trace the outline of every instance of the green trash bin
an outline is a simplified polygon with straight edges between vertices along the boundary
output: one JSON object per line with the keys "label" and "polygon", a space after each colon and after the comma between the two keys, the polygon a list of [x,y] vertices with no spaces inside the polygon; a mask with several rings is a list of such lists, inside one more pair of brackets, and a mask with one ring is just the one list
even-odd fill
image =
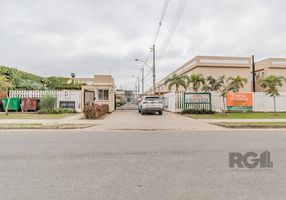
{"label": "green trash bin", "polygon": [[[20,108],[21,99],[19,98],[10,98],[10,100],[8,108],[9,111],[19,111],[21,107]],[[6,108],[6,107],[8,100],[7,98],[3,98],[2,101],[2,107],[4,111]]]}

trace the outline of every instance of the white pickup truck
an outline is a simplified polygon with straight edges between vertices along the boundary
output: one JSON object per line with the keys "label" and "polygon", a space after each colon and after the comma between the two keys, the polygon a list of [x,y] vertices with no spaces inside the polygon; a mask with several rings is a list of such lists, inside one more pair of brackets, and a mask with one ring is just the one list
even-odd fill
{"label": "white pickup truck", "polygon": [[144,96],[142,100],[138,105],[138,112],[142,114],[143,116],[146,113],[154,113],[158,112],[160,116],[161,115],[163,114],[163,104],[162,99],[158,96]]}

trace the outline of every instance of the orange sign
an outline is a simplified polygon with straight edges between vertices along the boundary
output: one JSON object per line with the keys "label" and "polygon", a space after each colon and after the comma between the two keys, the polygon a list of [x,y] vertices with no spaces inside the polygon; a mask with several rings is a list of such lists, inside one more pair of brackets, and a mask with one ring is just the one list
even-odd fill
{"label": "orange sign", "polygon": [[227,110],[238,111],[248,111],[253,110],[253,94],[249,92],[243,92],[235,93],[231,92],[227,94],[226,102]]}

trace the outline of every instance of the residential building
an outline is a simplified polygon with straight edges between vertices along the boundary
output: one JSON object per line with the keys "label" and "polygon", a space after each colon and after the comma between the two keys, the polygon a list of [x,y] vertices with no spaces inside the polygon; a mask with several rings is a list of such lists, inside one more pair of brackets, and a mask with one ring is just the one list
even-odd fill
{"label": "residential building", "polygon": [[[264,90],[259,86],[259,81],[264,78],[271,75],[279,76],[283,76],[286,77],[286,58],[268,58],[255,63],[256,75],[256,91],[261,92]],[[284,85],[281,89],[281,91],[286,92],[286,83],[284,83]]]}
{"label": "residential building", "polygon": [[[251,57],[239,57],[205,56],[197,56],[192,59],[176,70],[164,78],[156,84],[156,93],[161,94],[169,92],[169,88],[165,85],[165,81],[173,75],[175,74],[180,75],[185,75],[189,76],[192,74],[202,74],[205,78],[211,76],[217,78],[223,75],[227,77],[234,77],[238,75],[248,80],[245,86],[240,91],[251,91],[252,82],[251,73],[251,65],[252,67]],[[184,91],[185,89],[181,86],[178,91]],[[152,93],[152,88],[151,88],[145,93]],[[171,91],[175,91],[175,86],[171,88]],[[190,91],[190,88],[186,89]]]}

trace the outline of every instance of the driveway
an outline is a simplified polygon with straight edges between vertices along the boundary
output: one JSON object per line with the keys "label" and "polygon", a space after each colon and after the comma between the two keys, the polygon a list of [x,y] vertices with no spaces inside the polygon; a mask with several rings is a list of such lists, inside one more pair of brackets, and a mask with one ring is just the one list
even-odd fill
{"label": "driveway", "polygon": [[124,110],[120,111],[116,111],[106,117],[102,120],[98,120],[97,125],[90,129],[101,130],[220,130],[224,128],[216,126],[203,121],[193,119],[176,114],[168,112],[164,112],[162,116],[158,115],[143,115],[139,114],[136,110]]}

